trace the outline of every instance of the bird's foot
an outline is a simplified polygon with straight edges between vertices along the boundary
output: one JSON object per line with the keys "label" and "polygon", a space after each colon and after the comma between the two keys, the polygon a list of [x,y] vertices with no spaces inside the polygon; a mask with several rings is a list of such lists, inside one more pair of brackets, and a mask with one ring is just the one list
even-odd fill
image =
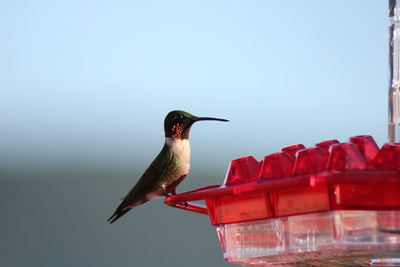
{"label": "bird's foot", "polygon": [[166,190],[162,188],[161,191],[161,195],[166,196],[164,197],[169,197],[173,195],[170,193],[168,193],[165,191]]}
{"label": "bird's foot", "polygon": [[161,189],[161,194],[166,197],[170,197],[174,195],[176,195],[176,191],[175,189],[169,193],[167,193],[165,189]]}

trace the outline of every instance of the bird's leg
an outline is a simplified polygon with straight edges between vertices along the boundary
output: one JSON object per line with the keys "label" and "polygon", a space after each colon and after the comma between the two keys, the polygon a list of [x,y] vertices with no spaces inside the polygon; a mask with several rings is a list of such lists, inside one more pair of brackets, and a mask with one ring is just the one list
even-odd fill
{"label": "bird's leg", "polygon": [[171,195],[176,195],[176,188],[183,180],[186,176],[187,175],[183,175],[181,176],[176,180],[172,183],[167,186],[164,189],[165,192],[171,192]]}
{"label": "bird's leg", "polygon": [[166,196],[164,197],[169,197],[173,195],[174,194],[168,193],[167,193],[166,189],[163,187],[160,188],[161,195]]}

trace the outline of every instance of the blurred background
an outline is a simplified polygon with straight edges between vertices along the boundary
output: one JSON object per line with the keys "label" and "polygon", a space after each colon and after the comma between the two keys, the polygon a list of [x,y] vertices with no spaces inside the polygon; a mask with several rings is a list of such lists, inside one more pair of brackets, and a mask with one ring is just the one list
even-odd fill
{"label": "blurred background", "polygon": [[182,109],[200,116],[211,116],[229,119],[230,123],[204,122],[196,124],[191,131],[192,159],[191,174],[177,190],[181,192],[205,186],[222,183],[230,160],[252,154],[259,160],[283,147],[299,143],[309,146],[328,139],[346,141],[348,137],[363,134],[373,135],[380,146],[387,140],[387,1],[368,0],[304,1],[246,1],[232,0],[210,1],[35,1],[17,0],[0,2],[0,264],[0,266],[228,266],[223,259],[217,236],[207,217],[167,207],[160,198],[136,208],[111,226],[106,220],[160,150],[164,142],[163,119],[170,110]]}

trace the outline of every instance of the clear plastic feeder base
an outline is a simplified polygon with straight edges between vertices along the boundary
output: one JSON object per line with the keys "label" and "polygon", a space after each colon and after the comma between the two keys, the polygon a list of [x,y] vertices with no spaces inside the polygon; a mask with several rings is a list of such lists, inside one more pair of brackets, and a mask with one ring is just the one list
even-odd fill
{"label": "clear plastic feeder base", "polygon": [[229,262],[249,266],[400,266],[400,211],[333,211],[255,221],[221,225],[216,229],[223,249],[225,259]]}

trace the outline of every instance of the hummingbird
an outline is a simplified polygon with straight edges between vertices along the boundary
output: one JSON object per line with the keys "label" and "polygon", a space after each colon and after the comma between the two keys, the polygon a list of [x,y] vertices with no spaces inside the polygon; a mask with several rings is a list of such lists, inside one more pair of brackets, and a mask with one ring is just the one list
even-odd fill
{"label": "hummingbird", "polygon": [[129,192],[118,207],[114,213],[107,221],[110,223],[114,222],[126,213],[133,208],[150,200],[155,197],[169,196],[176,194],[176,188],[184,179],[188,174],[190,167],[190,153],[189,134],[191,127],[195,122],[208,120],[221,121],[227,121],[229,120],[209,117],[198,117],[184,111],[176,110],[168,113],[164,121],[165,142],[161,151],[146,170],[133,188]]}

